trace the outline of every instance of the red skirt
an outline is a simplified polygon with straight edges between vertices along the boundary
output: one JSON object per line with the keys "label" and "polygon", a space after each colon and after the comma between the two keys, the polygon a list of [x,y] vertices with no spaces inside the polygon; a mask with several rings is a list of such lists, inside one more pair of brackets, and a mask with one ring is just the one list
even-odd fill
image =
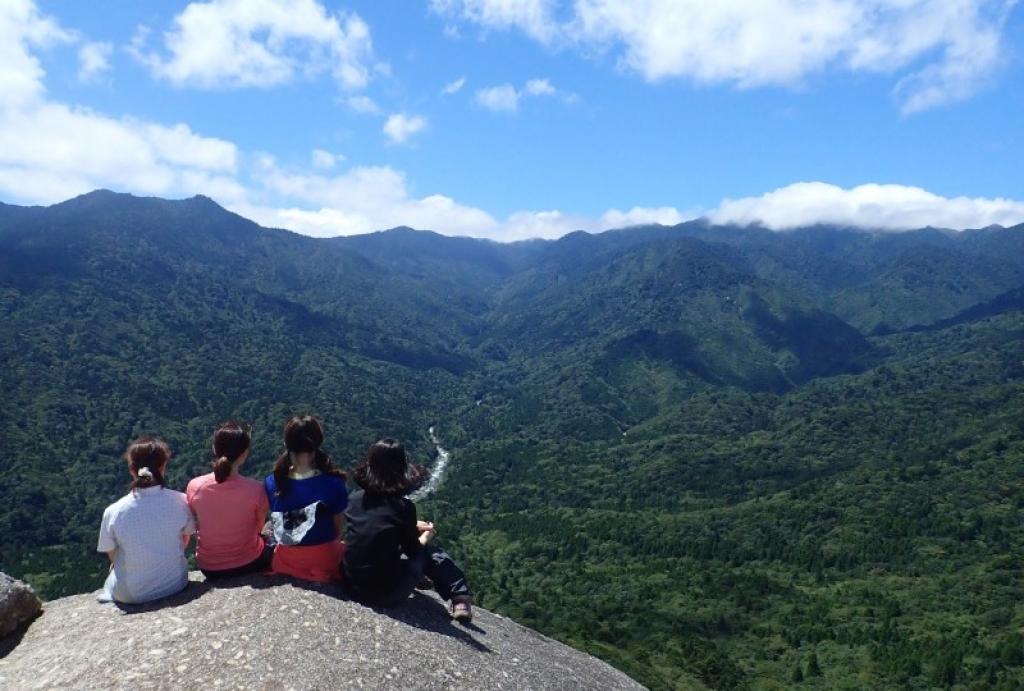
{"label": "red skirt", "polygon": [[275,545],[271,567],[271,573],[290,576],[308,581],[319,582],[341,581],[341,561],[344,554],[345,546],[343,542],[332,541],[327,543],[306,546],[298,545],[289,546],[283,545]]}

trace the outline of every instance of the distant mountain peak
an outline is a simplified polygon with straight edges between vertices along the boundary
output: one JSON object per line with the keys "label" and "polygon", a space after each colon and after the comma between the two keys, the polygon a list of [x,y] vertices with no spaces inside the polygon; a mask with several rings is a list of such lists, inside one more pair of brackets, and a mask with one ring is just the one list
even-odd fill
{"label": "distant mountain peak", "polygon": [[125,192],[118,192],[104,188],[100,188],[53,205],[55,207],[62,207],[79,208],[85,206],[103,205],[120,203],[125,204],[142,204],[185,205],[195,208],[228,211],[209,196],[199,194],[183,199],[170,199],[154,196],[141,196]]}
{"label": "distant mountain peak", "polygon": [[198,204],[203,204],[215,206],[219,208],[224,208],[213,199],[207,196],[201,194],[197,194],[183,201]]}

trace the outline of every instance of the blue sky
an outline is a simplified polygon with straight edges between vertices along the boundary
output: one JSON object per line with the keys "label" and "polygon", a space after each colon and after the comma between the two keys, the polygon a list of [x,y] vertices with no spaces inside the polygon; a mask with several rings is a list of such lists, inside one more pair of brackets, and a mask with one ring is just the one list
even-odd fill
{"label": "blue sky", "polygon": [[363,232],[404,224],[450,233],[509,239],[656,222],[671,223],[701,215],[723,222],[760,222],[778,229],[821,221],[897,229],[928,225],[958,228],[1024,222],[1022,11],[1012,0],[655,0],[351,0],[215,0],[177,3],[117,0],[96,4],[22,0],[0,0],[0,93],[0,199],[13,203],[52,203],[98,187],[174,198],[202,193],[261,223],[321,236]]}

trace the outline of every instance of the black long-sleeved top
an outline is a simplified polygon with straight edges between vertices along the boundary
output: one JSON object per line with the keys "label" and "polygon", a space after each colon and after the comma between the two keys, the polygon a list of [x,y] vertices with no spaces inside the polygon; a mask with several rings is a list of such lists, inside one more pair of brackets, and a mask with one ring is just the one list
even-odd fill
{"label": "black long-sleeved top", "polygon": [[421,548],[418,537],[416,505],[407,498],[381,495],[358,490],[351,495],[346,513],[346,547],[343,562],[345,585],[358,597],[371,598],[384,596],[396,588],[402,573],[401,554],[413,557]]}

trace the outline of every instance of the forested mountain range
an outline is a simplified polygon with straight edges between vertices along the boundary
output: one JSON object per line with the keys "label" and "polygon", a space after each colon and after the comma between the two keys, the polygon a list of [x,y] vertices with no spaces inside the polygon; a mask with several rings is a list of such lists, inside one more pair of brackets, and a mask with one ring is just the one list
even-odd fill
{"label": "forested mountain range", "polygon": [[266,473],[278,450],[280,425],[291,411],[313,411],[326,421],[329,451],[346,466],[378,435],[402,436],[424,461],[431,456],[430,425],[454,455],[448,477],[420,509],[438,520],[445,544],[464,562],[484,605],[606,659],[653,688],[1020,688],[1024,683],[1024,585],[1019,558],[1024,537],[1024,227],[893,233],[823,226],[783,232],[696,222],[508,244],[402,229],[325,241],[260,227],[201,197],[174,202],[99,191],[48,208],[0,205],[0,559],[2,571],[26,578],[49,597],[94,588],[105,565],[93,552],[100,513],[128,485],[120,454],[132,435],[160,432],[175,450],[169,477],[176,488],[207,468],[209,435],[219,421],[239,417],[255,426],[251,475]]}

